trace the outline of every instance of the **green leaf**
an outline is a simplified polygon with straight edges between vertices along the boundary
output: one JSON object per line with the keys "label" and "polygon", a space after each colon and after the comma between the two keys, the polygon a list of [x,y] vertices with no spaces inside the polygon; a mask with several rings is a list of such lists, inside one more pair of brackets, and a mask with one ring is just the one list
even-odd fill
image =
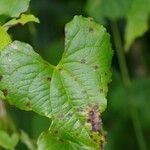
{"label": "green leaf", "polygon": [[150,12],[150,0],[133,0],[131,7],[127,15],[127,25],[125,31],[125,49],[128,50],[136,38],[142,36],[148,29],[148,24]]}
{"label": "green leaf", "polygon": [[89,14],[90,15],[100,22],[102,23],[102,21],[106,18],[113,20],[114,20],[125,17],[126,16],[128,11],[130,8],[130,7],[132,0],[88,0],[87,2],[86,9]]}
{"label": "green leaf", "polygon": [[125,40],[125,44],[124,46],[126,50],[128,50],[135,40],[137,38],[143,35],[148,29],[148,24],[150,12],[150,0],[88,0],[88,2],[86,8],[87,11],[89,15],[93,17],[98,21],[102,23],[104,22],[106,18],[112,20],[112,21],[117,20],[122,18],[126,19],[127,23],[126,27],[125,28],[125,34],[124,38]]}
{"label": "green leaf", "polygon": [[21,13],[26,11],[28,8],[30,0],[0,0],[0,15],[6,15],[10,17],[18,17]]}
{"label": "green leaf", "polygon": [[42,59],[38,54],[33,51],[32,47],[24,43],[16,41],[9,45],[1,52],[0,61],[0,73],[2,76],[2,80],[0,86],[1,91],[3,91],[6,100],[10,103],[24,110],[31,110],[48,117],[52,119],[54,127],[61,132],[61,135],[66,139],[73,139],[77,142],[78,140],[89,146],[98,148],[103,138],[101,131],[101,114],[105,109],[107,104],[106,97],[108,89],[107,85],[110,81],[111,74],[110,72],[110,68],[112,56],[112,51],[110,41],[110,37],[103,26],[98,25],[90,18],[85,18],[81,16],[75,16],[73,20],[66,25],[65,30],[66,35],[65,42],[65,49],[61,60],[57,66],[52,66]]}
{"label": "green leaf", "polygon": [[0,26],[0,51],[6,46],[10,43],[11,43],[11,39],[7,32],[6,31],[4,27]]}
{"label": "green leaf", "polygon": [[6,149],[12,150],[13,149],[14,149],[18,142],[18,135],[14,133],[14,134],[11,135],[13,136],[9,136],[8,133],[2,130],[0,130],[0,146]]}
{"label": "green leaf", "polygon": [[6,30],[13,26],[17,25],[18,24],[24,25],[25,24],[29,22],[34,22],[39,23],[39,19],[34,16],[35,15],[27,14],[22,14],[20,18],[18,19],[15,18],[9,21],[2,26],[6,29]]}

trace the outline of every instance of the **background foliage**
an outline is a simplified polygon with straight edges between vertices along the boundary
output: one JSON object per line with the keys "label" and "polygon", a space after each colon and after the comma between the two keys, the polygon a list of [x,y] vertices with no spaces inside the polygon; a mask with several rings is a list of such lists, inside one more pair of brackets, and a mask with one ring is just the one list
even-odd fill
{"label": "background foliage", "polygon": [[[28,11],[31,12],[38,17],[41,23],[37,24],[30,23],[23,27],[19,25],[8,31],[13,37],[13,39],[17,39],[30,43],[41,56],[53,64],[57,64],[61,57],[63,50],[64,27],[65,23],[69,21],[76,15],[92,16],[98,22],[104,25],[111,35],[111,39],[113,43],[114,54],[112,70],[113,74],[112,83],[110,84],[108,96],[108,106],[103,115],[103,123],[106,131],[108,132],[106,150],[131,150],[136,149],[143,150],[150,149],[150,145],[149,141],[150,137],[150,100],[149,96],[150,90],[150,62],[149,58],[150,56],[149,47],[150,49],[149,40],[150,42],[149,28],[150,0],[81,0],[44,0],[42,1],[32,0]],[[12,133],[17,128],[24,130],[25,131],[20,131],[22,140],[25,145],[20,142],[19,143],[16,149],[33,149],[34,146],[30,143],[29,137],[35,141],[41,132],[48,129],[50,123],[46,118],[39,116],[34,113],[21,111],[7,104],[6,106],[9,120],[13,120],[10,128]],[[0,22],[2,23],[9,18],[5,16],[9,13],[7,12],[1,17]],[[10,13],[14,16],[17,16],[17,12]],[[0,13],[4,10],[0,6]],[[12,140],[16,141],[15,134]],[[4,2],[1,0],[0,3]]]}

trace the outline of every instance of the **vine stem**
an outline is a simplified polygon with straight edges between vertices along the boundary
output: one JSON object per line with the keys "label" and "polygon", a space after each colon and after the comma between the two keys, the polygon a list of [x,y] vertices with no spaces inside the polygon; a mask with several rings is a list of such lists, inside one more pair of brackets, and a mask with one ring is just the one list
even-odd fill
{"label": "vine stem", "polygon": [[[112,22],[111,25],[112,32],[115,45],[118,59],[119,65],[121,72],[122,78],[124,85],[125,89],[128,90],[128,88],[129,88],[131,84],[131,80],[129,76],[128,68],[126,62],[125,53],[124,49],[122,45],[121,37],[119,32],[117,23],[116,22]],[[135,106],[134,107],[134,102],[132,98],[127,93],[128,98],[130,113],[131,113],[131,117],[132,121],[136,136],[140,150],[147,150],[147,149],[143,134],[140,120],[138,114],[138,112]]]}

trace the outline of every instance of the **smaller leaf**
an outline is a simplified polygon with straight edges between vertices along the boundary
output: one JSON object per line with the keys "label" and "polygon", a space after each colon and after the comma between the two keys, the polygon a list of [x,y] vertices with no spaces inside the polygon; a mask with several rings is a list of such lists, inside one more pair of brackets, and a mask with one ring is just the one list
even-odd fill
{"label": "smaller leaf", "polygon": [[105,18],[107,18],[111,20],[115,20],[125,17],[127,13],[130,8],[130,7],[132,0],[88,0],[87,2],[86,9],[89,15],[90,15],[95,18],[95,19],[101,23],[103,23]]}
{"label": "smaller leaf", "polygon": [[35,15],[27,14],[22,14],[20,18],[18,19],[15,18],[9,21],[5,24],[3,25],[6,30],[7,30],[11,27],[16,25],[19,24],[23,25],[29,22],[34,22],[39,23],[39,19],[34,16]]}
{"label": "smaller leaf", "polygon": [[148,29],[148,23],[150,11],[150,0],[142,0],[144,1],[138,0],[133,0],[131,7],[127,15],[127,25],[125,31],[125,49],[128,50],[133,42],[135,41],[135,39],[143,35]]}
{"label": "smaller leaf", "polygon": [[17,144],[19,139],[17,134],[15,133],[11,135],[13,136],[9,136],[8,133],[4,132],[6,131],[0,130],[0,146],[6,149],[7,149],[11,150],[15,148]]}
{"label": "smaller leaf", "polygon": [[6,15],[10,17],[18,17],[21,13],[26,11],[28,9],[30,0],[0,0],[0,15]]}
{"label": "smaller leaf", "polygon": [[0,51],[6,46],[10,43],[11,43],[11,39],[7,32],[6,32],[4,27],[0,26]]}

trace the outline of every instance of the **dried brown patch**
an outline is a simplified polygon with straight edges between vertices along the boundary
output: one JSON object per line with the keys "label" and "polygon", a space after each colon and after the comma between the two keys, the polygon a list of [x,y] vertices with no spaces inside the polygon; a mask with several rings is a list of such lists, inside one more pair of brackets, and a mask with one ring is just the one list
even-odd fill
{"label": "dried brown patch", "polygon": [[87,121],[91,124],[92,128],[92,131],[95,132],[100,132],[100,130],[102,126],[102,122],[100,114],[98,107],[99,106],[95,106],[92,108],[93,109],[89,111],[88,116],[88,120]]}

